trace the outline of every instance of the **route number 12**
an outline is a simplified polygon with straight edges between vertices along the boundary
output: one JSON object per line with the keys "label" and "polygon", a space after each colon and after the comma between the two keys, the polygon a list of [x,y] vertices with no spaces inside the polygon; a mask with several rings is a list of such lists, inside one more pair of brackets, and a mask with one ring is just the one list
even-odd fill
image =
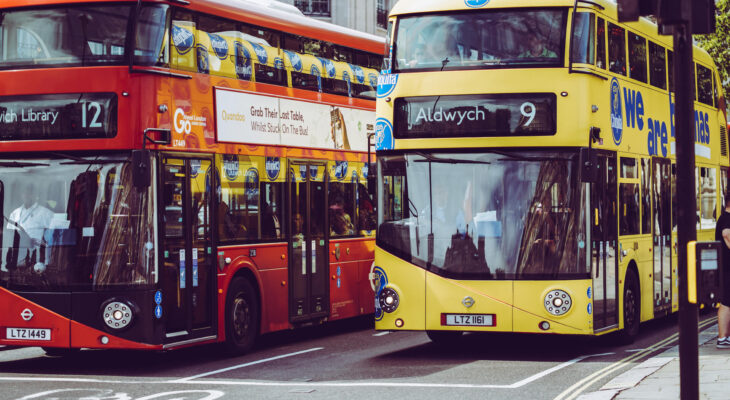
{"label": "route number 12", "polygon": [[[82,128],[102,128],[102,123],[98,121],[101,114],[102,107],[100,103],[94,101],[90,102],[82,101]],[[89,115],[93,112],[93,116],[90,122],[88,120],[87,115]],[[90,112],[87,114],[87,110]]]}

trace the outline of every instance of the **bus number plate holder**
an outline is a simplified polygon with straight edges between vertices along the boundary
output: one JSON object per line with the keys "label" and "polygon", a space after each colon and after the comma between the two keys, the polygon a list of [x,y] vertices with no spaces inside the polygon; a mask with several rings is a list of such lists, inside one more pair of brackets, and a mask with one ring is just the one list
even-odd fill
{"label": "bus number plate holder", "polygon": [[40,329],[20,328],[6,327],[6,339],[11,340],[22,340],[45,341],[51,341],[51,329]]}
{"label": "bus number plate holder", "polygon": [[474,326],[489,327],[496,326],[496,319],[494,314],[455,314],[443,313],[441,316],[441,326]]}

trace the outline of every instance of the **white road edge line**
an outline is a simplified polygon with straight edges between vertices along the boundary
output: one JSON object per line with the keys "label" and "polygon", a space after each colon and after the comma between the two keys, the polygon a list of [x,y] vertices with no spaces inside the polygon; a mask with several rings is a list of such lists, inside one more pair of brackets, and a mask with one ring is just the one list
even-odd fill
{"label": "white road edge line", "polygon": [[203,377],[217,374],[229,371],[263,363],[303,354],[315,351],[322,350],[323,346],[310,349],[287,354],[277,356],[229,367],[200,374],[184,378],[168,381],[168,383],[182,383],[199,378]]}
{"label": "white road edge line", "polygon": [[391,333],[390,331],[383,331],[385,332],[381,332],[374,334],[372,335],[376,337],[387,335]]}

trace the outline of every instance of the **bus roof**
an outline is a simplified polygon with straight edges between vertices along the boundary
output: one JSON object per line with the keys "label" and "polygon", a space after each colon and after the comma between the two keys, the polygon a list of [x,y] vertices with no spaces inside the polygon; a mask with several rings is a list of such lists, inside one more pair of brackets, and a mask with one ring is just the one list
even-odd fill
{"label": "bus roof", "polygon": [[[390,12],[390,16],[394,16],[423,13],[468,10],[514,8],[575,7],[575,0],[464,0],[399,0]],[[671,49],[673,45],[672,35],[658,35],[656,24],[650,20],[642,17],[636,22],[624,23],[624,25],[633,31],[641,34],[658,44]],[[579,10],[591,9],[616,18],[617,12],[617,5],[615,1],[607,0],[592,0],[588,2],[578,2]],[[694,46],[694,58],[708,65],[714,65],[713,61],[707,52],[698,46]],[[469,7],[466,2],[475,3],[485,3],[480,7]]]}
{"label": "bus roof", "polygon": [[[190,0],[190,5],[181,7],[187,9],[198,11],[233,19],[272,29],[312,38],[326,40],[333,43],[373,53],[383,54],[385,39],[382,37],[333,24],[305,16],[294,7],[275,0]],[[3,0],[1,8],[32,7],[51,5],[61,5],[110,2],[119,3],[119,0]],[[141,0],[146,3],[167,3],[161,0]],[[137,1],[127,1],[133,4]]]}

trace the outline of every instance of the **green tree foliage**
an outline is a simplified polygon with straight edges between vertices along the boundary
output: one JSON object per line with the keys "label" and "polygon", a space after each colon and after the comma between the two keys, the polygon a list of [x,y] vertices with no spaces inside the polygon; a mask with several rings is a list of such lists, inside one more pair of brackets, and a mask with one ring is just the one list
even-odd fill
{"label": "green tree foliage", "polygon": [[730,4],[730,0],[720,0],[716,2],[717,11],[716,28],[715,33],[708,35],[696,35],[695,39],[698,45],[705,49],[713,58],[719,71],[723,85],[724,91],[724,96],[726,100],[730,99]]}

